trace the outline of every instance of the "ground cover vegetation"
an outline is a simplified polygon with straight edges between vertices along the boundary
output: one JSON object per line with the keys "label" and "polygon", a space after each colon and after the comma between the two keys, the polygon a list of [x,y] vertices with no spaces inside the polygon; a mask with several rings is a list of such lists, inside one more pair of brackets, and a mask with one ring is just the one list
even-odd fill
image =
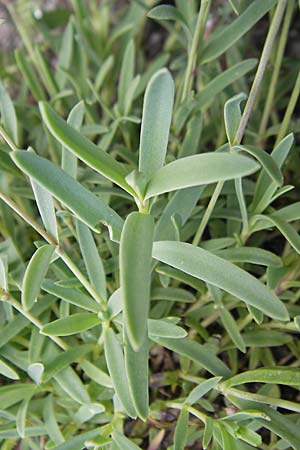
{"label": "ground cover vegetation", "polygon": [[149,449],[273,450],[300,449],[299,357],[300,304],[299,108],[300,75],[299,2],[295,0],[180,0],[161,2],[154,0],[110,1],[101,0],[41,1],[3,1],[0,29],[0,262],[0,450],[78,450],[89,449],[124,450]]}

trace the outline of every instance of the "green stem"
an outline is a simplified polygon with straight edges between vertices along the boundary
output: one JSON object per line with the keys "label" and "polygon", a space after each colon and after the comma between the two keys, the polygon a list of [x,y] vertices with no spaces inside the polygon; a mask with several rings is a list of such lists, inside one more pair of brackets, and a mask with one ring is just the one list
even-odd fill
{"label": "green stem", "polygon": [[0,135],[2,138],[8,145],[13,151],[17,151],[18,149],[10,137],[3,128],[3,127],[0,126]]}
{"label": "green stem", "polygon": [[[287,1],[288,0],[279,0],[264,46],[255,77],[249,95],[234,141],[233,145],[238,145],[241,143],[253,106],[263,78],[270,55],[273,44],[281,22]],[[216,203],[224,185],[224,181],[219,181],[200,224],[194,239],[194,245],[198,245],[209,220]]]}
{"label": "green stem", "polygon": [[242,399],[247,400],[254,401],[260,403],[272,405],[293,411],[300,412],[300,405],[293,402],[281,399],[271,397],[259,394],[252,393],[232,388],[227,388],[223,389],[220,385],[221,391],[225,396],[231,396]]}
{"label": "green stem", "polygon": [[[29,312],[24,310],[19,302],[15,299],[8,293],[3,294],[5,298],[5,302],[9,304],[25,317],[26,319],[32,323],[40,330],[42,330],[43,326],[43,324]],[[46,335],[61,348],[64,350],[68,350],[68,345],[60,338],[56,336],[54,336]]]}
{"label": "green stem", "polygon": [[300,92],[300,71],[299,71],[289,102],[289,103],[284,116],[276,141],[275,146],[279,144],[279,143],[283,138],[286,135],[290,121],[298,100]]}
{"label": "green stem", "polygon": [[269,119],[275,96],[275,91],[277,84],[280,70],[288,36],[289,29],[293,13],[294,5],[294,0],[289,0],[279,42],[278,47],[276,50],[276,56],[272,76],[269,88],[268,94],[263,113],[259,130],[259,136],[260,140],[263,139],[267,126]]}
{"label": "green stem", "polygon": [[192,41],[191,48],[189,52],[187,68],[186,71],[181,100],[182,101],[187,97],[191,84],[195,67],[197,61],[198,47],[201,37],[203,34],[204,27],[210,6],[211,0],[202,0],[200,8]]}

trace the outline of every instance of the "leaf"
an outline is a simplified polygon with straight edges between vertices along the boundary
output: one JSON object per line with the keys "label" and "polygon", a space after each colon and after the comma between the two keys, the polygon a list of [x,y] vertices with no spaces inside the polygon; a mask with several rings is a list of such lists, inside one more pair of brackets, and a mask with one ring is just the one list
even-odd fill
{"label": "leaf", "polygon": [[35,302],[40,292],[41,286],[42,283],[48,270],[49,265],[55,249],[55,246],[47,245],[43,245],[42,247],[38,248],[32,257],[26,269],[23,280],[22,291],[22,296],[21,298],[23,307],[27,312],[31,309]]}
{"label": "leaf", "polygon": [[40,384],[42,377],[43,374],[45,369],[43,364],[41,363],[33,363],[28,366],[27,371],[28,374],[36,384]]}
{"label": "leaf", "polygon": [[52,441],[53,441],[55,445],[58,445],[64,442],[64,438],[57,423],[53,403],[53,397],[51,393],[50,396],[49,394],[45,400],[44,398],[43,417],[44,421],[47,432],[47,433]]}
{"label": "leaf", "polygon": [[172,266],[212,285],[220,288],[244,301],[246,303],[255,307],[271,317],[280,320],[288,320],[289,316],[285,307],[275,294],[254,277],[238,267],[223,259],[210,253],[205,250],[187,243],[167,241],[154,242],[152,255],[156,259]]}
{"label": "leaf", "polygon": [[127,380],[124,376],[126,372],[123,352],[121,346],[118,341],[116,336],[112,329],[105,330],[104,339],[104,349],[105,353],[106,361],[111,378],[115,391],[119,398],[125,410],[130,417],[135,418],[136,414],[135,408],[133,404]]}
{"label": "leaf", "polygon": [[118,87],[118,102],[121,113],[125,113],[125,98],[128,91],[131,83],[134,77],[135,63],[135,48],[133,38],[128,43],[124,53],[120,74],[119,82]]}
{"label": "leaf", "polygon": [[99,305],[89,296],[83,293],[77,289],[67,288],[57,285],[53,281],[49,280],[45,280],[42,284],[42,289],[47,292],[58,298],[62,299],[67,302],[80,307],[81,308],[95,313],[99,313]]}
{"label": "leaf", "polygon": [[55,320],[43,326],[41,330],[42,334],[53,336],[68,336],[74,334],[76,334],[94,327],[101,323],[97,315],[90,313],[77,313],[64,318]]}
{"label": "leaf", "polygon": [[14,53],[17,65],[23,76],[30,90],[36,101],[45,100],[46,98],[43,88],[32,66],[28,61],[26,56],[22,50],[16,49]]}
{"label": "leaf", "polygon": [[109,387],[107,388],[112,388],[113,386],[109,376],[103,371],[89,361],[85,360],[80,363],[80,365],[86,374],[89,378],[102,386]]}
{"label": "leaf", "polygon": [[216,356],[212,352],[211,350],[201,345],[189,338],[174,339],[152,336],[151,339],[158,344],[184,356],[196,362],[208,371],[214,375],[227,377],[230,376],[230,371],[226,365]]}
{"label": "leaf", "polygon": [[149,393],[148,380],[149,372],[148,374],[149,343],[148,339],[145,340],[141,347],[137,352],[133,350],[127,336],[125,335],[125,365],[129,388],[133,403],[137,413],[142,420],[146,421],[149,414]]}
{"label": "leaf", "polygon": [[42,383],[46,383],[53,377],[62,370],[81,358],[85,355],[93,350],[93,344],[85,344],[83,345],[77,346],[61,353],[52,359],[49,363],[45,365],[45,369],[42,376]]}
{"label": "leaf", "polygon": [[245,34],[276,4],[276,0],[266,0],[262,2],[259,0],[254,0],[246,10],[229,25],[223,28],[221,32],[213,34],[211,39],[205,44],[200,60],[201,64],[207,63],[218,57],[227,50],[241,38]]}
{"label": "leaf", "polygon": [[92,168],[130,193],[134,195],[134,193],[125,180],[127,173],[124,167],[116,161],[107,153],[87,139],[76,130],[68,124],[47,104],[43,102],[40,102],[40,111],[44,122],[51,133],[63,146]]}
{"label": "leaf", "polygon": [[290,367],[283,367],[279,367],[261,368],[244,372],[227,379],[223,384],[227,387],[236,386],[241,384],[253,382],[262,383],[280,384],[284,385],[293,386],[300,386],[300,373],[299,369]]}
{"label": "leaf", "polygon": [[101,431],[101,428],[98,428],[82,433],[79,434],[65,442],[61,443],[61,444],[55,447],[55,450],[80,450],[84,448],[85,448],[85,442],[87,442],[92,439],[98,437]]}
{"label": "leaf", "polygon": [[231,98],[225,103],[224,110],[224,115],[225,127],[228,141],[231,147],[234,145],[235,136],[236,136],[239,126],[241,120],[241,116],[240,103],[246,99],[247,97],[245,93],[240,93]]}
{"label": "leaf", "polygon": [[193,294],[189,291],[185,289],[169,287],[165,288],[156,287],[152,289],[151,294],[151,300],[163,300],[180,302],[187,303],[191,303],[195,301],[195,298]]}
{"label": "leaf", "polygon": [[0,387],[0,396],[1,408],[4,410],[23,400],[29,399],[32,396],[36,389],[36,387],[34,384],[24,383],[20,383],[18,384],[14,384]]}
{"label": "leaf", "polygon": [[208,416],[206,420],[204,433],[203,435],[202,444],[204,449],[206,450],[212,438],[214,429],[214,420]]}
{"label": "leaf", "polygon": [[114,441],[117,446],[118,449],[121,450],[142,450],[137,445],[132,442],[122,434],[120,432],[116,431],[115,430],[112,434],[113,441]]}
{"label": "leaf", "polygon": [[0,361],[0,374],[5,377],[13,380],[17,380],[20,379],[20,378],[16,371],[12,368],[4,361],[1,358]]}
{"label": "leaf", "polygon": [[202,382],[191,391],[185,401],[188,405],[192,405],[196,403],[205,395],[211,390],[215,388],[222,378],[223,377],[214,377],[209,379]]}
{"label": "leaf", "polygon": [[234,247],[236,248],[225,249],[219,250],[214,253],[220,257],[233,262],[243,262],[268,266],[278,267],[282,267],[282,262],[281,258],[269,251],[260,248],[252,247]]}
{"label": "leaf", "polygon": [[84,385],[79,377],[74,370],[70,367],[64,369],[58,373],[54,376],[55,380],[59,385],[67,394],[69,396],[74,400],[80,404],[85,404],[91,402],[89,395]]}
{"label": "leaf", "polygon": [[[72,177],[76,179],[77,177],[77,157],[72,153],[68,150],[63,147],[62,150],[62,158],[61,165],[62,169]],[[74,106],[71,111],[66,122],[75,129],[80,130],[83,121],[85,110],[83,100]]]}
{"label": "leaf", "polygon": [[160,5],[151,9],[147,14],[148,17],[155,20],[162,20],[160,21],[169,20],[179,22],[182,27],[185,32],[188,40],[189,39],[191,38],[191,34],[187,23],[184,17],[178,9],[173,6],[169,5]]}
{"label": "leaf", "polygon": [[26,420],[28,405],[30,399],[26,400],[24,400],[20,406],[17,412],[16,419],[16,427],[18,435],[23,439],[25,438]]}
{"label": "leaf", "polygon": [[139,152],[139,170],[145,174],[147,179],[157,172],[163,166],[167,149],[172,113],[174,97],[174,83],[172,78],[167,69],[161,69],[153,75],[147,86],[144,99]]}
{"label": "leaf", "polygon": [[47,232],[58,241],[58,234],[56,218],[54,205],[52,197],[48,191],[33,179],[30,179],[31,183],[37,205],[39,211],[44,225]]}
{"label": "leaf", "polygon": [[160,194],[184,188],[209,184],[249,175],[258,170],[259,166],[251,159],[238,155],[234,155],[223,153],[204,153],[199,155],[195,155],[180,159],[170,163],[160,169],[150,180],[147,186],[145,198],[147,199]]}
{"label": "leaf", "polygon": [[236,323],[229,311],[228,312],[224,306],[223,306],[219,308],[219,312],[221,321],[223,323],[224,327],[231,339],[239,350],[244,353],[246,352],[246,348],[245,343],[242,336],[241,335]]}
{"label": "leaf", "polygon": [[187,331],[182,328],[169,322],[166,320],[160,320],[148,319],[148,330],[149,336],[150,338],[155,337],[169,338],[176,339],[183,338],[187,336]]}
{"label": "leaf", "polygon": [[230,433],[228,432],[226,427],[220,423],[219,424],[219,428],[221,432],[222,440],[222,450],[237,450],[236,441]]}
{"label": "leaf", "polygon": [[228,86],[234,82],[242,77],[254,68],[257,64],[257,60],[253,58],[240,62],[236,64],[224,71],[223,71],[206,85],[205,85],[201,91],[196,97],[194,101],[194,106],[196,110],[201,110],[210,105],[215,97],[221,92]]}
{"label": "leaf", "polygon": [[300,237],[299,235],[293,227],[288,223],[276,217],[276,215],[256,215],[258,216],[253,216],[253,219],[261,219],[264,221],[269,222],[270,226],[275,226],[283,235],[294,249],[300,254]]}
{"label": "leaf", "polygon": [[9,95],[1,81],[0,82],[0,106],[1,118],[5,129],[12,140],[14,144],[18,145],[18,126],[16,112],[12,101]]}
{"label": "leaf", "polygon": [[[268,205],[277,189],[277,185],[273,182],[267,172],[264,169],[260,174],[258,180],[256,184],[253,201],[252,210],[255,214],[263,211]],[[289,134],[278,144],[272,152],[271,155],[280,170],[289,153],[294,142],[294,138],[292,134]]]}
{"label": "leaf", "polygon": [[256,148],[252,146],[243,146],[239,145],[234,147],[233,150],[235,149],[244,151],[248,153],[252,156],[255,157],[262,166],[266,172],[278,186],[281,186],[283,182],[283,176],[278,166],[273,158],[268,153],[263,150]]}
{"label": "leaf", "polygon": [[123,222],[119,215],[98,198],[96,195],[86,189],[78,182],[68,175],[57,166],[46,159],[26,151],[16,151],[10,154],[16,165],[28,175],[33,178],[46,189],[55,197],[65,205],[80,219],[95,231],[99,232],[97,225],[101,222],[108,226],[112,234],[112,240],[118,240],[122,231]]}
{"label": "leaf", "polygon": [[90,404],[85,404],[80,406],[79,410],[77,412],[74,416],[74,421],[79,425],[86,422],[91,420],[94,416],[102,413],[105,411],[105,407],[102,404],[98,403],[88,403]]}
{"label": "leaf", "polygon": [[182,408],[176,425],[174,436],[174,450],[183,450],[185,447],[187,438],[188,430],[188,425],[189,413],[187,409],[186,408]]}
{"label": "leaf", "polygon": [[240,10],[239,0],[229,0],[229,2],[232,8],[236,15],[239,15],[239,8]]}
{"label": "leaf", "polygon": [[2,255],[0,255],[0,286],[4,291],[8,291],[8,259],[6,254]]}
{"label": "leaf", "polygon": [[102,260],[100,256],[91,232],[87,226],[77,220],[76,225],[76,229],[80,248],[85,264],[90,281],[95,291],[99,294],[102,299],[106,301],[107,297],[106,288],[106,278]]}
{"label": "leaf", "polygon": [[138,351],[147,337],[147,322],[150,299],[151,265],[151,256],[153,240],[154,225],[154,221],[152,216],[134,212],[127,217],[122,233],[120,247],[120,283],[124,304],[124,325],[130,342],[134,350]]}

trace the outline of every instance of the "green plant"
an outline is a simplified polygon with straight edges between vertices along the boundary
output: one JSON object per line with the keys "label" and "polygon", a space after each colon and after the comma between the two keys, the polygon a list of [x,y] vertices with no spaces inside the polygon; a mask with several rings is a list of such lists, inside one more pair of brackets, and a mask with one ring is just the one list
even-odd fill
{"label": "green plant", "polygon": [[[289,101],[287,87],[278,85],[283,58],[284,49],[293,14],[298,14],[295,0],[231,1],[220,8],[226,25],[207,37],[209,13],[215,10],[214,1],[175,1],[176,6],[157,5],[155,1],[133,1],[123,11],[108,2],[73,0],[71,9],[59,9],[27,21],[21,19],[22,1],[9,9],[26,48],[15,52],[15,61],[2,68],[3,79],[14,85],[21,79],[21,87],[14,102],[2,82],[0,86],[1,134],[1,211],[0,274],[1,293],[0,370],[4,380],[0,390],[0,449],[13,449],[18,441],[22,449],[167,449],[204,448],[231,450],[300,448],[298,389],[300,385],[299,344],[295,337],[299,332],[299,265],[300,239],[297,228],[300,217],[299,204],[290,184],[284,185],[284,165],[295,142],[291,131],[298,131],[293,114],[299,94],[299,67],[290,70],[295,84]],[[169,31],[164,47],[150,64],[141,43],[146,13]],[[248,49],[245,34],[268,12],[270,24],[259,60],[242,60]],[[275,70],[268,89],[268,63],[274,60]],[[272,95],[278,86],[278,110],[272,108]],[[34,29],[41,34],[40,44],[34,44]],[[229,66],[222,72],[220,56]],[[62,36],[55,30],[65,25]],[[269,244],[275,238],[280,248]],[[168,63],[174,75],[165,67]]]}

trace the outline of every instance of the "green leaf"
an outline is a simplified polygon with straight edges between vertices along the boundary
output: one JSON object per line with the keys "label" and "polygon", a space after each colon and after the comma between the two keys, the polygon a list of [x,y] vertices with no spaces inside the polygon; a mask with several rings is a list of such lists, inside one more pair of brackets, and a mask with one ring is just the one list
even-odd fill
{"label": "green leaf", "polygon": [[9,95],[1,81],[0,82],[0,106],[1,118],[5,129],[12,140],[14,144],[18,145],[18,126],[16,112],[12,101]]}
{"label": "green leaf", "polygon": [[265,151],[255,147],[251,146],[243,146],[239,145],[234,147],[233,150],[235,149],[244,151],[248,153],[252,156],[255,157],[262,166],[266,172],[278,186],[281,186],[283,182],[283,176],[278,166],[273,158]]}
{"label": "green leaf", "polygon": [[206,420],[204,433],[203,435],[202,444],[204,449],[206,450],[206,449],[210,443],[211,440],[213,436],[214,426],[214,420],[208,416]]}
{"label": "green leaf", "polygon": [[76,334],[94,327],[101,323],[97,315],[90,313],[77,313],[64,318],[58,319],[43,326],[41,330],[42,334],[54,336],[68,336],[74,334]]}
{"label": "green leaf", "polygon": [[[77,177],[77,157],[63,146],[62,151],[62,157],[61,166],[63,170],[71,176],[76,179]],[[80,130],[83,121],[85,110],[83,100],[73,107],[67,119],[67,123],[75,129]]]}
{"label": "green leaf", "polygon": [[30,399],[23,401],[18,410],[16,417],[16,427],[18,435],[23,439],[25,438],[26,420],[28,405]]}
{"label": "green leaf", "polygon": [[43,364],[41,363],[33,363],[28,366],[27,371],[28,374],[36,384],[40,384],[42,377],[43,374],[45,369]]}
{"label": "green leaf", "polygon": [[[277,184],[273,182],[267,172],[264,169],[260,174],[258,180],[256,184],[253,201],[252,211],[256,213],[262,212],[268,205],[277,189]],[[289,134],[278,144],[272,152],[271,155],[280,170],[289,153],[294,142],[294,138],[292,134]]]}
{"label": "green leaf", "polygon": [[32,257],[26,269],[23,280],[22,291],[22,296],[21,298],[24,309],[28,311],[32,308],[40,292],[41,285],[45,277],[55,249],[55,246],[48,245],[44,245],[37,250]]}
{"label": "green leaf", "polygon": [[149,392],[148,380],[149,372],[148,374],[149,343],[148,339],[145,340],[141,347],[137,352],[133,350],[127,336],[125,335],[125,359],[126,375],[128,379],[128,383],[130,392],[134,406],[139,417],[146,421],[149,414]]}
{"label": "green leaf", "polygon": [[61,432],[56,420],[53,402],[53,397],[50,393],[44,401],[43,416],[43,417],[47,433],[52,441],[53,441],[55,445],[58,445],[64,442],[64,438]]}
{"label": "green leaf", "polygon": [[134,350],[138,351],[147,337],[147,322],[150,299],[151,265],[151,256],[153,240],[154,226],[154,221],[152,216],[143,214],[137,212],[133,212],[127,218],[122,233],[120,247],[120,282],[124,304],[124,323],[129,340]]}
{"label": "green leaf", "polygon": [[26,54],[22,51],[16,48],[15,53],[15,57],[17,65],[23,76],[30,90],[36,101],[45,100],[46,98],[43,88],[32,66],[27,59]]}
{"label": "green leaf", "polygon": [[255,264],[263,265],[265,266],[282,267],[282,262],[281,258],[269,251],[262,249],[254,247],[234,247],[236,248],[224,249],[214,252],[220,257],[233,262],[237,262],[241,263],[245,262]]}
{"label": "green leaf", "polygon": [[131,83],[134,77],[135,63],[135,50],[134,41],[131,39],[127,45],[123,57],[118,88],[118,102],[121,113],[125,113],[125,99]]}
{"label": "green leaf", "polygon": [[45,369],[42,376],[42,383],[46,383],[53,377],[62,370],[72,364],[72,363],[93,350],[93,344],[84,344],[76,347],[69,350],[65,351],[52,359],[49,363],[45,365]]}
{"label": "green leaf", "polygon": [[223,323],[224,327],[231,339],[239,350],[244,353],[246,352],[246,348],[244,340],[240,333],[236,323],[229,311],[223,306],[222,305],[219,309],[220,318],[222,323]]}
{"label": "green leaf", "polygon": [[154,242],[152,254],[154,258],[172,266],[223,290],[241,299],[246,303],[255,307],[271,317],[280,320],[288,320],[289,316],[285,307],[272,291],[271,291],[254,277],[238,267],[202,249],[187,243],[166,241]]}
{"label": "green leaf", "polygon": [[183,28],[186,34],[188,40],[189,39],[191,38],[191,34],[187,23],[184,17],[181,13],[176,7],[169,5],[160,5],[151,9],[147,14],[148,17],[152,19],[161,21],[168,20],[175,21],[179,23]]}
{"label": "green leaf", "polygon": [[145,198],[147,199],[163,193],[193,186],[198,186],[250,175],[260,168],[252,159],[238,155],[234,155],[223,153],[203,153],[203,154],[186,157],[170,163],[160,169],[150,180],[147,186]]}
{"label": "green leaf", "polygon": [[96,428],[96,429],[82,433],[79,434],[65,442],[64,442],[59,445],[55,447],[55,450],[80,450],[84,448],[85,448],[85,442],[86,442],[93,439],[94,438],[98,437],[101,432],[101,428]]}
{"label": "green leaf", "polygon": [[240,103],[246,99],[247,97],[245,93],[240,93],[231,98],[225,103],[224,110],[224,115],[225,127],[228,141],[231,147],[232,145],[233,147],[236,134],[238,130],[241,118]]}
{"label": "green leaf", "polygon": [[172,113],[174,97],[174,82],[169,72],[165,69],[160,69],[151,79],[146,90],[144,100],[141,131],[139,153],[139,170],[145,174],[148,179],[163,166],[167,149]]}
{"label": "green leaf", "polygon": [[105,407],[102,404],[98,403],[90,403],[82,405],[81,405],[79,409],[74,416],[74,421],[79,425],[86,422],[91,420],[94,416],[102,413],[105,411]]}
{"label": "green leaf", "polygon": [[108,387],[109,388],[113,387],[110,377],[103,371],[89,361],[85,360],[84,361],[80,363],[80,365],[86,374],[89,378],[102,386]]}
{"label": "green leaf", "polygon": [[246,10],[236,19],[229,25],[223,28],[221,32],[213,34],[211,39],[205,44],[200,60],[202,64],[207,63],[218,57],[227,50],[241,38],[245,34],[275,5],[277,0],[264,0],[263,2],[260,0],[254,0]]}
{"label": "green leaf", "polygon": [[69,396],[74,400],[80,404],[85,404],[91,402],[89,395],[84,385],[79,377],[75,371],[70,367],[64,369],[58,373],[54,376],[55,380],[59,385],[67,394]]}
{"label": "green leaf", "polygon": [[55,197],[65,205],[80,219],[95,231],[99,232],[97,226],[101,221],[109,228],[112,235],[112,240],[118,240],[122,231],[123,222],[119,215],[109,207],[94,194],[86,189],[78,182],[68,175],[57,166],[50,161],[27,151],[16,151],[10,155],[18,167],[28,175],[33,178],[46,189]]}
{"label": "green leaf", "polygon": [[244,372],[234,376],[223,383],[228,387],[235,386],[246,383],[264,383],[279,384],[293,386],[300,386],[300,373],[299,369],[290,367],[280,367],[261,368]]}
{"label": "green leaf", "polygon": [[0,286],[4,291],[8,291],[8,259],[6,254],[0,256]]}
{"label": "green leaf", "polygon": [[209,349],[188,338],[177,339],[165,338],[154,336],[152,336],[151,339],[161,345],[194,361],[201,365],[201,366],[214,375],[228,377],[231,373],[227,366],[216,356],[212,353],[211,349]]}
{"label": "green leaf", "polygon": [[44,225],[47,232],[58,241],[58,234],[56,218],[54,205],[52,197],[48,191],[42,186],[31,178],[31,183],[37,205],[39,211]]}
{"label": "green leaf", "polygon": [[219,426],[220,432],[221,430],[222,442],[222,450],[237,450],[236,441],[232,435],[228,432],[226,427],[220,423]]}
{"label": "green leaf", "polygon": [[135,408],[133,404],[131,396],[127,379],[124,375],[126,372],[124,357],[122,349],[120,344],[115,334],[112,329],[105,330],[104,339],[104,349],[105,353],[106,361],[111,378],[115,391],[121,402],[125,410],[130,417],[135,418],[136,414]]}
{"label": "green leaf", "polygon": [[68,124],[46,103],[40,102],[40,111],[44,122],[53,136],[67,149],[88,165],[124,189],[131,194],[134,194],[132,190],[125,180],[127,173],[126,169],[119,163],[112,158],[109,154],[105,152],[82,135],[76,130]]}
{"label": "green leaf", "polygon": [[20,378],[16,371],[12,368],[4,361],[1,358],[0,360],[0,374],[5,377],[13,380],[17,380]]}
{"label": "green leaf", "polygon": [[112,434],[113,441],[114,441],[117,446],[118,449],[121,450],[142,450],[137,445],[132,442],[122,434],[120,432],[116,431],[115,430]]}
{"label": "green leaf", "polygon": [[106,301],[107,297],[106,288],[106,278],[102,260],[100,256],[96,245],[91,232],[87,226],[77,220],[76,225],[77,235],[80,248],[85,264],[90,281],[95,291],[99,294],[102,299]]}
{"label": "green leaf", "polygon": [[99,313],[99,305],[90,297],[77,289],[68,288],[60,286],[52,281],[50,280],[45,280],[42,284],[42,290],[47,292],[58,298],[62,299],[67,302],[74,305],[78,306],[83,309],[94,312],[95,313]]}
{"label": "green leaf", "polygon": [[0,400],[1,408],[5,410],[6,409],[23,400],[29,399],[32,396],[36,389],[36,387],[34,384],[24,383],[20,383],[18,384],[14,384],[0,387]]}
{"label": "green leaf", "polygon": [[189,413],[187,409],[183,408],[180,412],[180,413],[176,426],[174,436],[174,450],[184,450],[186,443],[188,431],[188,425]]}
{"label": "green leaf", "polygon": [[186,289],[169,287],[165,288],[156,287],[152,289],[151,294],[151,300],[163,300],[180,302],[187,303],[191,303],[195,301],[195,298],[193,294],[187,290]]}
{"label": "green leaf", "polygon": [[222,378],[223,377],[214,377],[204,381],[194,388],[190,393],[185,401],[186,404],[192,405],[196,403],[205,395],[211,390],[215,388]]}
{"label": "green leaf", "polygon": [[183,338],[187,336],[187,331],[182,328],[166,320],[160,320],[148,319],[148,330],[149,336],[150,338],[155,337],[178,339]]}

